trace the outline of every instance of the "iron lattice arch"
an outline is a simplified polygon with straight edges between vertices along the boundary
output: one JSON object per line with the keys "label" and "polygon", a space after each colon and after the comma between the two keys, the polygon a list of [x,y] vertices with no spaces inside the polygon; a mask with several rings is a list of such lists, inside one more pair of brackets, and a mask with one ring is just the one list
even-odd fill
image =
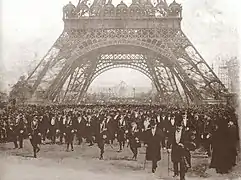
{"label": "iron lattice arch", "polygon": [[[169,69],[161,62],[154,57],[139,53],[137,54],[127,54],[123,53],[105,54],[101,54],[97,56],[95,60],[87,61],[87,67],[91,68],[90,74],[86,75],[90,78],[87,80],[88,84],[86,86],[80,79],[84,81],[85,79],[84,74],[80,73],[82,67],[77,66],[74,72],[69,76],[73,78],[68,78],[68,83],[63,99],[66,102],[79,102],[83,96],[86,92],[88,88],[91,83],[97,76],[106,71],[113,68],[118,68],[122,67],[131,68],[139,71],[146,75],[150,80],[154,82],[156,88],[160,96],[163,101],[171,97],[176,97],[175,100],[178,101],[182,101],[183,99],[179,90],[176,83],[176,80]],[[153,65],[155,65],[155,69],[153,69]],[[93,67],[94,71],[91,71]]]}
{"label": "iron lattice arch", "polygon": [[50,101],[79,103],[84,96],[91,82],[101,73],[109,69],[119,67],[126,67],[135,69],[143,73],[153,81],[161,100],[173,99],[179,102],[187,102],[200,103],[204,100],[209,99],[221,99],[226,95],[226,90],[224,86],[193,45],[183,32],[181,28],[182,13],[182,9],[181,5],[174,2],[169,5],[164,1],[160,1],[155,7],[149,0],[143,5],[137,0],[132,2],[129,8],[123,1],[116,7],[109,1],[95,0],[91,6],[87,6],[86,1],[80,1],[76,7],[70,3],[63,8],[63,13],[64,29],[62,33],[34,70],[25,81],[27,86],[31,88],[31,94],[36,96],[36,92],[43,92],[41,97]]}

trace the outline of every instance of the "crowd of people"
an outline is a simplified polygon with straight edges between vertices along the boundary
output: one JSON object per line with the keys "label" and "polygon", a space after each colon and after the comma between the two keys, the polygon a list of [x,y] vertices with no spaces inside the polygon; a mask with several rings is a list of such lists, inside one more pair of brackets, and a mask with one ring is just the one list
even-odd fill
{"label": "crowd of people", "polygon": [[[154,173],[157,167],[157,163],[161,158],[161,148],[166,149],[171,155],[174,171],[174,176],[180,175],[181,179],[185,179],[185,172],[191,165],[191,157],[190,152],[201,147],[205,149],[205,153],[212,158],[210,167],[216,169],[217,173],[228,173],[235,164],[237,155],[237,150],[239,139],[237,117],[234,109],[225,105],[204,105],[189,107],[185,107],[137,105],[56,105],[51,106],[29,105],[20,107],[7,107],[3,109],[0,118],[0,143],[13,142],[15,148],[23,148],[23,139],[29,138],[33,147],[34,157],[37,157],[37,153],[40,149],[39,144],[45,144],[47,139],[54,143],[66,144],[66,150],[69,151],[69,147],[74,152],[74,138],[79,145],[84,141],[91,146],[97,143],[100,150],[100,159],[103,159],[105,143],[112,145],[116,139],[119,144],[119,151],[128,146],[133,153],[133,159],[137,159],[138,155],[138,149],[142,146],[146,146],[146,160],[152,160],[152,172]],[[180,162],[180,170],[178,170],[179,164]]]}

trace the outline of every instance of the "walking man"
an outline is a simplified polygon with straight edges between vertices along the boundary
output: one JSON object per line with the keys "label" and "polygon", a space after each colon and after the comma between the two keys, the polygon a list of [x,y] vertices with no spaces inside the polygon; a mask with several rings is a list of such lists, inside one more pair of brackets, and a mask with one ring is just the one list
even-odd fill
{"label": "walking man", "polygon": [[41,135],[40,130],[37,119],[36,118],[38,117],[35,117],[31,124],[29,135],[29,137],[31,144],[33,148],[34,156],[34,158],[37,158],[37,154],[40,150],[39,146],[38,146],[41,142]]}
{"label": "walking man", "polygon": [[185,174],[187,171],[191,166],[191,158],[190,151],[195,149],[196,146],[193,141],[192,143],[193,138],[191,138],[190,134],[183,128],[183,124],[181,121],[177,121],[176,124],[176,130],[169,136],[168,143],[168,153],[172,152],[171,153],[171,158],[173,163],[174,173],[174,177],[178,176],[180,173],[180,180],[185,180]]}
{"label": "walking man", "polygon": [[147,147],[146,150],[146,160],[148,161],[152,161],[152,173],[156,173],[155,172],[157,168],[157,162],[161,160],[161,144],[163,136],[162,132],[157,126],[156,122],[153,119],[150,123],[150,125],[151,129],[147,130],[145,133],[145,146]]}

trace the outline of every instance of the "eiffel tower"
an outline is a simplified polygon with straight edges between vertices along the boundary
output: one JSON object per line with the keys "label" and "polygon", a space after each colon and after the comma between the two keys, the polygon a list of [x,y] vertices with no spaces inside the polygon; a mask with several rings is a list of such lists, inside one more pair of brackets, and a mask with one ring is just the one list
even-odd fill
{"label": "eiffel tower", "polygon": [[181,27],[182,15],[182,6],[175,1],[169,4],[164,0],[158,0],[155,6],[150,0],[132,0],[131,6],[127,6],[122,0],[117,6],[113,5],[112,0],[94,0],[93,4],[88,4],[87,0],[80,0],[76,6],[70,2],[63,9],[63,15],[64,29],[62,33],[37,66],[23,82],[25,87],[28,87],[31,98],[39,92],[43,92],[40,97],[51,102],[68,103],[77,103],[82,101],[90,85],[95,78],[102,73],[110,69],[122,67],[131,68],[139,71],[148,77],[154,84],[161,102],[169,102],[173,101],[198,104],[208,99],[214,99],[219,100],[224,99],[227,90],[225,87],[191,42],[183,32]]}

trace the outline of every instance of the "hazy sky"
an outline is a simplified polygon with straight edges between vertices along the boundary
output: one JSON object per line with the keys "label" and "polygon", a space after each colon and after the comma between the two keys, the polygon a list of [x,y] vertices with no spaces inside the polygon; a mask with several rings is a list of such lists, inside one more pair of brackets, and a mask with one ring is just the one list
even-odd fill
{"label": "hazy sky", "polygon": [[[33,68],[44,55],[56,39],[60,34],[63,28],[62,15],[62,9],[63,5],[67,4],[69,0],[1,0],[2,31],[1,37],[2,49],[0,69],[0,85],[2,89],[6,89],[8,84],[12,84],[17,81],[19,77],[31,67]],[[182,23],[183,31],[191,40],[207,62],[210,64],[215,60],[217,56],[233,56],[237,55],[238,37],[237,23],[239,18],[237,13],[241,4],[241,0],[175,0],[183,5],[183,14],[184,18]],[[112,84],[123,80],[130,84],[136,83],[137,86],[145,85],[150,83],[147,78],[133,70],[127,69],[115,69],[106,72],[96,79],[95,84]],[[120,0],[113,0],[114,4],[120,3]],[[75,5],[78,0],[72,0]],[[130,3],[130,0],[124,0],[124,2]]]}

